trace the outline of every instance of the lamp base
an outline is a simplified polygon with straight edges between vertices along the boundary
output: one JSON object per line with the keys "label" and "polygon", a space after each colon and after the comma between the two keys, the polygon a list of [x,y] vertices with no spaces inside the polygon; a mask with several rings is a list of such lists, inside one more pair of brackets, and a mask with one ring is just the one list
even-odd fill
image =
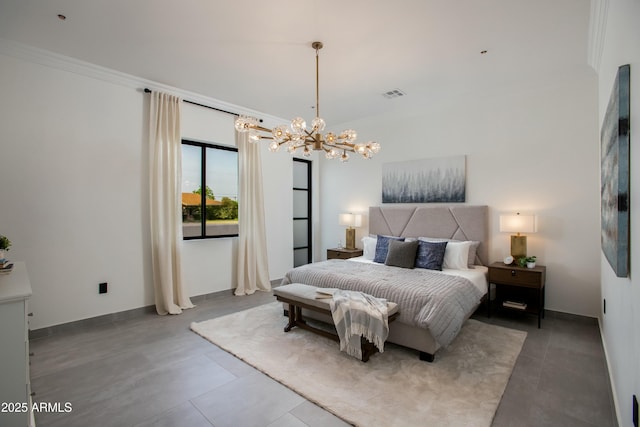
{"label": "lamp base", "polygon": [[511,235],[511,254],[514,259],[518,260],[519,258],[526,257],[527,247],[526,236],[519,236]]}
{"label": "lamp base", "polygon": [[346,229],[345,246],[346,249],[355,249],[355,229],[350,227]]}

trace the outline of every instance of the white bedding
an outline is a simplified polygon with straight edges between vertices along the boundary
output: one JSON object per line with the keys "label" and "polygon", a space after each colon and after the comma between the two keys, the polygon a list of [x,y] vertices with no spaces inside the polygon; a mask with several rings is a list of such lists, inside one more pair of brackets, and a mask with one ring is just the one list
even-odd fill
{"label": "white bedding", "polygon": [[[467,279],[484,294],[486,294],[488,289],[488,283],[487,278],[488,268],[484,266],[475,265],[473,269],[463,270],[443,269],[441,273],[450,275],[463,277]],[[378,264],[373,261],[366,258],[363,256],[347,259],[349,261],[373,264]],[[427,270],[432,272],[435,270]]]}

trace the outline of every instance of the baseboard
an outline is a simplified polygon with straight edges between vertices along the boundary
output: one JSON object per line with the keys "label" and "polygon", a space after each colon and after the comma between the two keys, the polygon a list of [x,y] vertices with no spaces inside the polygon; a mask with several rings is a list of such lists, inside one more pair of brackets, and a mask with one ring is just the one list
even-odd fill
{"label": "baseboard", "polygon": [[31,340],[74,331],[125,320],[142,316],[147,314],[156,312],[155,305],[150,305],[128,310],[98,316],[56,325],[33,330],[29,330],[29,339]]}
{"label": "baseboard", "polygon": [[[131,319],[152,313],[156,313],[155,305],[150,305],[133,309],[102,315],[38,329],[29,330],[29,340],[52,336],[61,333],[67,333],[75,330],[86,329],[92,327]],[[202,301],[219,297],[225,295],[233,294],[234,289],[229,289],[201,295],[191,296],[190,299],[195,305]],[[271,280],[271,286],[276,286],[280,284],[282,279]]]}
{"label": "baseboard", "polygon": [[564,319],[574,321],[578,321],[592,323],[598,323],[598,318],[596,317],[585,315],[559,311],[553,310],[545,309],[545,314],[549,314],[553,317],[559,319]]}
{"label": "baseboard", "polygon": [[603,330],[602,323],[600,318],[598,318],[598,324],[602,342],[608,374],[612,395],[617,425],[621,425],[620,423],[622,418],[621,418],[619,402],[616,391],[612,369],[611,367],[609,355],[607,348],[607,343],[603,334]]}

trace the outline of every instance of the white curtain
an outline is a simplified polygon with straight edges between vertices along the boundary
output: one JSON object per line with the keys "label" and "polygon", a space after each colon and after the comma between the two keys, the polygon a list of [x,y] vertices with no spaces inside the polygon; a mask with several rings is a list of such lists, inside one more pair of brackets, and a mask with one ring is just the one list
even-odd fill
{"label": "white curtain", "polygon": [[180,246],[182,239],[181,208],[181,148],[180,127],[181,101],[178,97],[153,91],[151,94],[149,132],[150,138],[150,206],[151,246],[156,309],[159,314],[180,314],[182,309],[194,307],[188,296],[182,280],[181,267]]}
{"label": "white curtain", "polygon": [[236,130],[235,137],[239,155],[239,224],[237,286],[234,295],[249,295],[257,291],[271,291],[268,269],[268,262],[266,244],[266,229],[264,219],[264,200],[262,184],[262,172],[259,145],[248,141],[248,133],[239,133]]}

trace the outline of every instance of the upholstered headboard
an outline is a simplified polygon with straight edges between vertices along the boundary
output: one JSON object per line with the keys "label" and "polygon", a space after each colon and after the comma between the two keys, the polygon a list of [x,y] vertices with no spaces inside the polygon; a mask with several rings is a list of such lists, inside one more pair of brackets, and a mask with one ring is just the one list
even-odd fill
{"label": "upholstered headboard", "polygon": [[378,206],[369,208],[369,234],[389,235],[404,237],[429,237],[477,241],[481,242],[477,251],[477,256],[484,266],[489,264],[488,225],[488,207],[471,205],[432,205],[428,206]]}

